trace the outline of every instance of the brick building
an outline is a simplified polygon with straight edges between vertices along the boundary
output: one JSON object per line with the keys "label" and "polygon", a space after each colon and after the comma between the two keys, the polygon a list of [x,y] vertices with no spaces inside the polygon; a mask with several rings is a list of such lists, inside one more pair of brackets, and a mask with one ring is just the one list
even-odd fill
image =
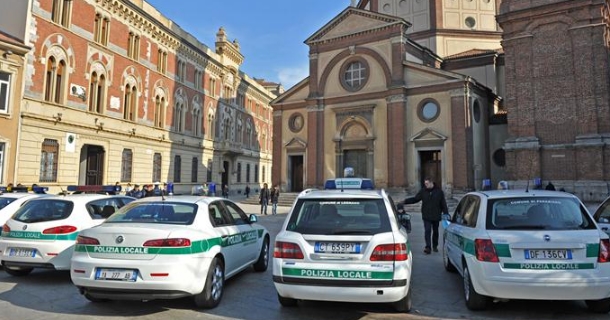
{"label": "brick building", "polygon": [[508,112],[508,139],[505,144],[508,179],[516,186],[523,186],[534,177],[541,177],[543,182],[552,181],[555,186],[575,193],[584,201],[598,201],[609,195],[610,167],[610,151],[608,144],[610,137],[610,95],[608,48],[609,2],[601,0],[566,1],[556,0],[533,1],[503,0],[497,19],[504,32],[502,43],[505,54],[506,71],[505,78],[506,87],[505,107]]}
{"label": "brick building", "polygon": [[504,178],[502,163],[495,163],[490,155],[496,150],[501,150],[506,131],[506,121],[502,119],[501,104],[503,64],[500,41],[501,32],[494,18],[500,1],[476,0],[444,1],[362,0],[345,9],[305,41],[309,48],[310,75],[271,103],[274,109],[273,183],[279,183],[285,190],[296,191],[309,187],[321,187],[325,179],[341,176],[345,166],[353,166],[357,175],[372,178],[377,186],[395,190],[418,190],[424,177],[430,177],[450,194],[453,189],[478,189],[484,179],[500,180]]}
{"label": "brick building", "polygon": [[228,184],[231,191],[243,190],[246,183],[254,185],[269,181],[272,161],[271,152],[272,127],[270,101],[276,96],[253,78],[239,71],[244,58],[237,40],[229,41],[224,29],[220,28],[216,35],[215,49],[211,49],[165,17],[147,2],[139,0],[94,1],[90,0],[7,0],[0,15],[0,30],[11,29],[32,48],[26,56],[19,142],[19,158],[14,181],[26,184],[37,183],[51,188],[53,193],[70,184],[97,184],[173,182],[177,193],[188,193],[193,185],[214,181],[218,184]]}

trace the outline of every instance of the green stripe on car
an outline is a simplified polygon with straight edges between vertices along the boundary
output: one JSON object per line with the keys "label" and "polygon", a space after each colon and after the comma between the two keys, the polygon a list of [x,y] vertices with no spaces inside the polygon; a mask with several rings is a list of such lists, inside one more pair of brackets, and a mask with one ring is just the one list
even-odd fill
{"label": "green stripe on car", "polygon": [[377,271],[335,270],[312,269],[290,268],[282,268],[282,272],[283,276],[292,276],[308,278],[340,279],[350,279],[389,280],[393,279],[393,271],[381,272]]}
{"label": "green stripe on car", "polygon": [[536,270],[574,270],[595,269],[595,265],[592,263],[505,263],[502,268],[509,269]]}
{"label": "green stripe on car", "polygon": [[1,236],[5,238],[19,239],[32,240],[68,240],[73,241],[77,238],[79,232],[75,232],[67,234],[44,234],[40,232],[15,231],[9,232],[2,232]]}

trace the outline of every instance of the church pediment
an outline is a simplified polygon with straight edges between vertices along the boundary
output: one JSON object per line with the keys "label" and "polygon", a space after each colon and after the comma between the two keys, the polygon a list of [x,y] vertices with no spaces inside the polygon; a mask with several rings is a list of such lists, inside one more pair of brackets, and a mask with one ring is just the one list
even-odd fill
{"label": "church pediment", "polygon": [[407,62],[405,65],[405,74],[407,87],[419,87],[423,85],[433,85],[465,80],[465,76],[455,73],[435,68],[425,66],[415,63]]}
{"label": "church pediment", "polygon": [[295,149],[302,150],[306,149],[307,145],[307,143],[303,140],[297,137],[293,137],[289,142],[285,144],[285,148],[288,149]]}
{"label": "church pediment", "polygon": [[309,44],[317,42],[327,41],[374,30],[386,28],[392,25],[399,24],[404,24],[408,27],[411,24],[400,18],[364,10],[357,9],[353,7],[349,7],[342,12],[306,40],[305,43]]}
{"label": "church pediment", "polygon": [[299,82],[269,103],[272,105],[278,105],[286,103],[301,102],[307,98],[309,94],[309,76]]}
{"label": "church pediment", "polygon": [[412,136],[410,139],[411,142],[419,143],[436,142],[442,142],[447,141],[448,137],[430,128],[426,128]]}

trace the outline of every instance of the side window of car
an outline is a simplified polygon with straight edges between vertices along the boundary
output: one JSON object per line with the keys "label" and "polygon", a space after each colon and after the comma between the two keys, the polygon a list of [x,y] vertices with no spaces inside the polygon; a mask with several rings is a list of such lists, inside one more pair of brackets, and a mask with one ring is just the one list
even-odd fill
{"label": "side window of car", "polygon": [[480,202],[480,199],[474,196],[470,196],[469,199],[470,198],[466,207],[464,211],[464,225],[471,227],[475,227],[478,215],[479,206]]}
{"label": "side window of car", "polygon": [[233,220],[234,224],[239,225],[243,224],[247,224],[248,219],[246,214],[236,205],[234,203],[227,201],[222,202],[224,203],[228,212],[231,216]]}
{"label": "side window of car", "polygon": [[106,219],[120,208],[123,206],[123,205],[119,198],[110,198],[106,199],[102,199],[93,201],[87,204],[87,209],[91,215],[93,212],[92,219]]}
{"label": "side window of car", "polygon": [[462,198],[457,207],[451,220],[453,223],[462,224],[464,223],[464,213],[469,203],[469,197],[466,197]]}
{"label": "side window of car", "polygon": [[604,203],[602,208],[600,208],[599,216],[595,218],[599,222],[605,223],[609,223],[610,221],[610,201],[606,201],[608,202]]}
{"label": "side window of car", "polygon": [[222,213],[223,211],[221,204],[217,201],[210,204],[208,207],[209,214],[211,223],[216,227],[229,225],[232,224]]}

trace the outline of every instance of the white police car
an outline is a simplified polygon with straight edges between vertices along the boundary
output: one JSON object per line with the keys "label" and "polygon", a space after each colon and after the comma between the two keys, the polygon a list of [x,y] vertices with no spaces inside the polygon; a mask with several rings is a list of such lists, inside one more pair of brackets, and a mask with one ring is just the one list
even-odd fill
{"label": "white police car", "polygon": [[313,300],[376,303],[393,303],[398,311],[410,311],[412,303],[410,286],[411,282],[412,258],[407,231],[402,225],[393,201],[384,190],[374,190],[370,180],[355,178],[331,179],[325,183],[327,190],[312,190],[299,194],[275,240],[273,264],[273,279],[280,304],[284,306],[295,306],[298,300]]}
{"label": "white police car", "polygon": [[584,300],[591,311],[605,313],[610,312],[610,241],[607,235],[599,229],[580,200],[569,193],[537,190],[521,191],[506,190],[473,192],[466,194],[459,203],[444,233],[443,246],[443,260],[447,271],[457,271],[462,275],[466,306],[472,310],[484,309],[492,300],[519,299],[544,300]]}
{"label": "white police car", "polygon": [[[89,228],[101,223],[108,216],[126,204],[134,200],[130,197],[115,195],[89,194],[79,194],[75,195],[57,195],[32,199],[23,204],[3,226],[0,241],[0,259],[5,270],[9,275],[22,276],[29,274],[34,268],[47,268],[59,270],[68,270],[73,249],[78,233],[84,229]],[[96,190],[114,190],[115,186],[85,186],[83,190],[90,192]],[[80,192],[78,187],[72,187],[68,189]]]}
{"label": "white police car", "polygon": [[595,211],[593,215],[594,218],[603,231],[610,235],[610,196],[603,201]]}
{"label": "white police car", "polygon": [[49,189],[45,187],[36,187],[32,188],[24,187],[16,187],[10,188],[4,187],[0,187],[0,204],[0,225],[3,225],[15,212],[25,202],[31,199],[40,197],[51,196],[51,195],[45,193]]}
{"label": "white police car", "polygon": [[71,277],[73,282],[87,299],[93,302],[108,300],[142,300],[167,299],[192,296],[197,307],[212,308],[218,305],[224,292],[224,280],[251,266],[257,271],[265,271],[268,266],[270,235],[264,227],[258,224],[256,215],[247,216],[233,201],[224,198],[189,196],[143,198],[133,202],[98,226],[81,232],[72,258]]}

